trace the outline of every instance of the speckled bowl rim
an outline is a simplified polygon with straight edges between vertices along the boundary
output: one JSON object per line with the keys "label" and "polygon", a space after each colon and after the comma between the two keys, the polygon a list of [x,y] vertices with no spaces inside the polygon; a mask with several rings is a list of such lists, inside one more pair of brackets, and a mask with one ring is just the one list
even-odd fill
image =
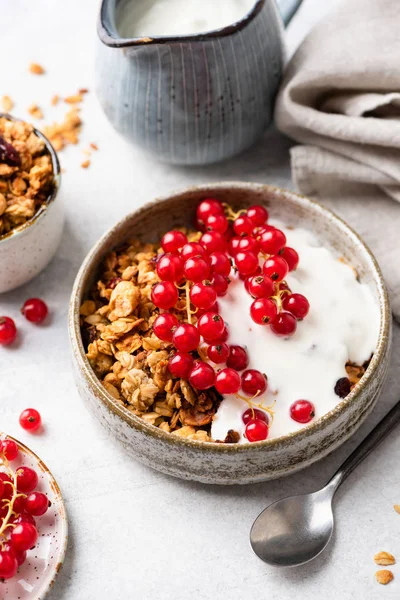
{"label": "speckled bowl rim", "polygon": [[[55,201],[61,185],[61,169],[57,153],[48,139],[44,134],[34,127],[33,131],[37,136],[43,140],[50,155],[53,167],[54,187],[51,193],[48,197],[46,201],[35,214],[34,216],[23,224],[13,229],[9,232],[0,236],[0,245],[15,239],[29,228],[34,225],[44,216],[49,205]],[[12,116],[6,113],[0,113],[0,118],[5,118],[11,121],[17,121],[28,122],[26,121]]]}
{"label": "speckled bowl rim", "polygon": [[[340,416],[353,401],[363,388],[367,387],[377,373],[378,366],[384,355],[390,339],[391,314],[389,297],[380,267],[371,251],[359,235],[331,210],[300,194],[274,186],[255,183],[235,181],[205,184],[184,189],[153,200],[123,218],[104,234],[89,252],[84,260],[78,273],[72,290],[69,314],[69,331],[71,343],[79,366],[89,386],[95,389],[97,397],[107,408],[133,428],[169,444],[177,445],[182,447],[189,446],[200,451],[223,453],[247,453],[256,449],[283,448],[290,442],[300,441],[324,430],[326,425]],[[293,198],[304,210],[311,208],[325,217],[335,226],[345,231],[361,248],[361,252],[365,252],[372,264],[370,271],[378,291],[380,316],[380,328],[377,346],[372,359],[364,375],[346,398],[338,402],[335,408],[300,430],[261,442],[237,444],[229,444],[213,442],[201,442],[175,436],[147,423],[117,403],[113,397],[107,392],[95,374],[86,356],[80,332],[79,313],[82,282],[86,277],[87,271],[92,269],[92,264],[95,255],[104,242],[112,237],[115,233],[126,221],[134,219],[161,202],[167,201],[185,194],[206,192],[210,196],[213,190],[217,191],[233,189],[275,194]]]}
{"label": "speckled bowl rim", "polygon": [[59,561],[56,566],[55,571],[48,585],[43,591],[44,595],[40,596],[43,598],[47,595],[52,588],[64,562],[68,545],[69,533],[68,517],[63,497],[59,486],[52,472],[37,454],[27,446],[19,440],[4,432],[0,431],[0,438],[14,441],[26,454],[30,455],[35,459],[42,470],[44,472],[49,476],[53,490],[59,495],[60,501],[61,512],[60,516],[63,524],[63,538]]}

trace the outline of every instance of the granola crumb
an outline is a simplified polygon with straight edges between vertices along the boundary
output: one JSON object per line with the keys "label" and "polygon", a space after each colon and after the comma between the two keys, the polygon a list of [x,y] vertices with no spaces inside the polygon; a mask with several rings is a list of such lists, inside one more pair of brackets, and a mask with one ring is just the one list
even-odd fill
{"label": "granola crumb", "polygon": [[78,91],[79,94],[82,95],[89,93],[89,90],[86,88],[80,88]]}
{"label": "granola crumb", "polygon": [[98,151],[98,145],[96,143],[92,142],[90,144],[90,148],[95,151]]}
{"label": "granola crumb", "polygon": [[375,563],[379,565],[392,565],[396,563],[396,561],[393,555],[387,552],[383,551],[380,552],[376,554],[375,553],[374,559]]}
{"label": "granola crumb", "polygon": [[83,96],[79,93],[77,94],[68,96],[64,98],[64,102],[68,104],[75,104],[79,103],[83,101]]}
{"label": "granola crumb", "polygon": [[36,63],[30,63],[29,68],[30,73],[37,75],[43,75],[45,72],[45,70],[40,64]]}
{"label": "granola crumb", "polygon": [[393,507],[396,512],[400,514],[400,505],[396,504],[397,505],[393,505],[395,506]]}
{"label": "granola crumb", "polygon": [[56,151],[59,151],[69,144],[77,144],[79,140],[79,135],[81,128],[82,122],[79,115],[79,108],[73,106],[66,114],[63,122],[50,125],[43,128],[43,132],[53,145]]}
{"label": "granola crumb", "polygon": [[81,167],[85,169],[87,169],[89,167],[91,163],[89,159],[86,160],[81,163]]}
{"label": "granola crumb", "polygon": [[9,113],[12,109],[14,107],[14,103],[10,96],[6,95],[3,95],[1,99],[1,106],[4,112]]}
{"label": "granola crumb", "polygon": [[394,578],[394,576],[392,572],[388,570],[384,569],[386,570],[380,570],[376,572],[376,579],[379,584],[386,585],[391,582]]}
{"label": "granola crumb", "polygon": [[59,102],[60,98],[57,94],[53,96],[51,100],[51,104],[54,106],[56,106]]}
{"label": "granola crumb", "polygon": [[43,115],[42,111],[38,105],[37,104],[33,104],[29,106],[27,110],[28,112],[33,118],[38,119],[43,119]]}

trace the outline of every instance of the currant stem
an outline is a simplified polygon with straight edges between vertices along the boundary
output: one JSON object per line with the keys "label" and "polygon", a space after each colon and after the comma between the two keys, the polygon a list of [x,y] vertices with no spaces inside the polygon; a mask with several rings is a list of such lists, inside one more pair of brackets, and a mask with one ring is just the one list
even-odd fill
{"label": "currant stem", "polygon": [[12,527],[12,525],[9,521],[13,514],[15,514],[13,510],[15,501],[22,494],[18,494],[17,487],[17,473],[12,471],[6,458],[2,455],[0,459],[0,465],[4,466],[8,475],[13,479],[12,483],[6,481],[4,483],[12,486],[13,493],[11,499],[6,501],[3,506],[8,506],[8,510],[6,515],[3,519],[2,524],[0,528],[0,537],[6,539],[5,532],[8,527]]}
{"label": "currant stem", "polygon": [[188,320],[188,323],[192,324],[192,312],[190,308],[190,283],[188,280],[185,285],[186,295],[186,308]]}

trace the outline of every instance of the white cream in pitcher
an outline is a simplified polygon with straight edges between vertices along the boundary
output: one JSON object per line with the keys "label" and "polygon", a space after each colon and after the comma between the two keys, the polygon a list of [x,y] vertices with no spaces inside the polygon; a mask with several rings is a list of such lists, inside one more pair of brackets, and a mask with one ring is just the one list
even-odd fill
{"label": "white cream in pitcher", "polygon": [[[285,339],[274,335],[268,327],[260,327],[251,319],[249,310],[252,299],[246,291],[242,281],[235,274],[226,296],[218,298],[221,314],[229,328],[229,343],[245,346],[248,352],[250,369],[257,369],[268,376],[268,390],[254,402],[272,407],[275,416],[269,430],[269,439],[284,435],[305,427],[290,418],[290,407],[295,400],[304,399],[314,403],[316,419],[334,408],[340,400],[334,390],[337,380],[346,376],[345,364],[349,360],[360,365],[369,359],[375,350],[379,331],[379,308],[366,284],[359,283],[351,267],[343,263],[330,251],[322,246],[311,232],[301,228],[290,230],[280,223],[274,223],[286,232],[289,247],[295,247],[301,257],[298,269],[289,273],[286,279],[290,288],[307,297],[310,303],[310,311],[306,319],[300,323],[295,336]],[[213,420],[211,433],[213,440],[224,440],[228,430],[236,430],[240,435],[240,442],[245,443],[245,426],[241,417],[248,407],[246,402],[235,396],[225,396]]]}
{"label": "white cream in pitcher", "polygon": [[125,0],[121,5],[117,17],[117,28],[121,37],[168,36],[196,34],[225,27],[242,19],[254,6],[256,0],[140,0]]}

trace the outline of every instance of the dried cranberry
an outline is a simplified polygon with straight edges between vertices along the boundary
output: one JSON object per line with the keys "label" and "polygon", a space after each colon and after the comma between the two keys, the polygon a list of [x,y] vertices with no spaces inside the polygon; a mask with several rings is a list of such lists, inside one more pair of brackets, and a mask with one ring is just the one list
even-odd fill
{"label": "dried cranberry", "polygon": [[115,288],[122,280],[122,278],[120,277],[115,277],[110,280],[109,280],[107,284],[107,288],[111,289],[115,289]]}
{"label": "dried cranberry", "polygon": [[349,394],[351,390],[351,386],[350,382],[348,378],[344,377],[345,378],[340,378],[336,383],[334,390],[336,394],[337,395],[342,398],[344,398]]}
{"label": "dried cranberry", "polygon": [[0,135],[0,163],[4,163],[10,166],[21,166],[21,161],[20,156],[18,152],[13,145],[8,142]]}

